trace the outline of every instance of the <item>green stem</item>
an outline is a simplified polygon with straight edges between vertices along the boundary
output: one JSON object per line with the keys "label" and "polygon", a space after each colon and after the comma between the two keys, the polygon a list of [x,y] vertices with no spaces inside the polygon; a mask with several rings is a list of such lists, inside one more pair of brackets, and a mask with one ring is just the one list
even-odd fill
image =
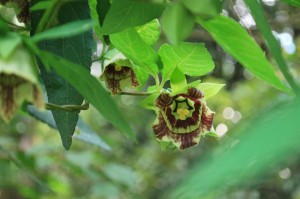
{"label": "green stem", "polygon": [[46,103],[46,109],[51,110],[57,110],[72,111],[87,110],[89,107],[89,103],[85,103],[82,105],[59,105],[50,103]]}
{"label": "green stem", "polygon": [[122,91],[124,92],[119,93],[119,95],[124,95],[139,96],[148,96],[156,92],[128,92]]}

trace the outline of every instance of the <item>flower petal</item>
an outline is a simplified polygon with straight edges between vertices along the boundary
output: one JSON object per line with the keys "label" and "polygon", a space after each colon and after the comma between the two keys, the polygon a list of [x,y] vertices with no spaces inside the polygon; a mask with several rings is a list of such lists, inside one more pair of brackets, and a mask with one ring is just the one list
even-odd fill
{"label": "flower petal", "polygon": [[208,132],[210,132],[212,129],[212,124],[215,112],[211,111],[204,103],[202,107],[201,124],[201,131],[205,133]]}

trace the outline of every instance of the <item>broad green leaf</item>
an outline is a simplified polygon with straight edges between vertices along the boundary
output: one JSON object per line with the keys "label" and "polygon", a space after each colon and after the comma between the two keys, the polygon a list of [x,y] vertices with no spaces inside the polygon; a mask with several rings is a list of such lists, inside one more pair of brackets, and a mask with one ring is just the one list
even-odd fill
{"label": "broad green leaf", "polygon": [[160,30],[160,25],[158,20],[156,19],[153,20],[144,25],[135,28],[140,36],[147,45],[151,46],[155,44],[159,38],[161,33]]}
{"label": "broad green leaf", "polygon": [[93,26],[93,24],[91,20],[79,20],[81,21],[76,21],[72,22],[59,26],[52,28],[43,32],[37,34],[32,37],[32,40],[36,42],[38,42],[44,40],[62,39],[63,38],[75,36],[83,33],[90,30]]}
{"label": "broad green leaf", "polygon": [[30,6],[30,11],[46,10],[51,4],[52,3],[51,0],[44,0],[46,1],[41,1],[37,3],[31,7]]}
{"label": "broad green leaf", "polygon": [[259,1],[245,0],[245,2],[249,8],[251,12],[260,31],[264,37],[268,46],[269,49],[277,63],[281,71],[286,79],[294,90],[295,91],[300,92],[298,87],[289,71],[289,69],[286,62],[281,53],[281,48],[279,43],[274,36],[270,27],[264,15],[264,11]]}
{"label": "broad green leaf", "polygon": [[135,136],[132,130],[128,124],[125,120],[122,113],[118,109],[114,101],[98,80],[89,73],[89,71],[78,65],[62,58],[56,55],[46,52],[42,52],[40,57],[44,62],[48,62],[60,76],[67,80],[70,84],[82,94],[88,102],[89,102],[110,122],[116,127],[125,135],[131,138],[131,139],[135,139]]}
{"label": "broad green leaf", "polygon": [[173,72],[170,78],[170,82],[172,90],[172,94],[177,93],[177,92],[183,90],[181,89],[187,86],[186,76],[185,78],[185,76],[179,69],[175,68],[173,71]]}
{"label": "broad green leaf", "polygon": [[153,75],[155,75],[158,73],[158,69],[157,65],[158,57],[157,53],[149,46],[145,43],[134,28],[125,31],[113,34],[110,35],[110,39],[112,44],[129,59],[138,66],[143,68],[144,70]]}
{"label": "broad green leaf", "polygon": [[110,0],[97,0],[97,5],[96,7],[98,15],[98,18],[100,26],[102,26],[105,18],[111,6]]}
{"label": "broad green leaf", "polygon": [[203,18],[211,18],[216,16],[220,14],[221,10],[222,10],[223,0],[182,0],[182,3],[194,14]]}
{"label": "broad green leaf", "polygon": [[280,80],[276,75],[272,67],[261,48],[257,44],[254,39],[250,37],[246,30],[237,22],[230,18],[224,16],[220,16],[214,18],[210,20],[205,21],[199,18],[197,20],[201,25],[201,26],[207,30],[218,44],[226,51],[230,54],[244,66],[256,76],[261,79],[266,81],[275,87],[285,92],[289,92],[289,90]]}
{"label": "broad green leaf", "polygon": [[[39,42],[39,48],[52,52],[68,60],[81,65],[88,70],[91,65],[91,59],[93,42],[93,36],[92,29],[89,31],[76,36],[54,40]],[[77,105],[81,105],[83,101],[83,96],[63,78],[58,75],[55,71],[46,71],[43,65],[39,61],[41,76],[46,88],[48,100],[51,103],[61,105],[72,104]],[[77,123],[79,111],[70,112],[58,110],[52,110],[56,125],[60,133],[64,147],[68,150],[70,147],[72,141],[72,137]],[[81,20],[90,20],[89,6],[87,1],[77,1],[63,4],[59,11],[57,21],[58,25],[62,25]],[[41,18],[42,12],[37,11],[31,13],[32,34],[34,32]],[[32,5],[39,1],[35,0],[31,1]],[[56,65],[62,68],[64,66]]]}
{"label": "broad green leaf", "polygon": [[[299,130],[300,104],[298,98],[293,103],[283,104],[278,104],[271,109],[262,111],[263,114],[255,116],[238,132],[232,133],[232,135],[236,135],[221,145],[214,151],[206,156],[189,171],[183,178],[179,185],[168,191],[167,196],[162,198],[176,198],[180,199],[199,198],[219,198],[217,197],[212,197],[211,193],[216,193],[216,190],[219,190],[218,194],[222,195],[222,191],[229,190],[237,185],[240,190],[242,186],[249,187],[256,178],[261,179],[270,173],[270,166],[280,168],[284,168],[282,163],[289,159],[291,153],[299,156],[299,141],[300,137]],[[233,140],[237,143],[233,145]]]}
{"label": "broad green leaf", "polygon": [[[73,135],[73,139],[74,138],[87,143],[92,144],[101,148],[105,150],[111,150],[110,146],[99,137],[96,132],[92,131],[89,127],[84,121],[79,118],[78,125],[77,123],[77,128],[79,132],[79,134],[77,134]],[[49,127],[57,129],[53,116],[50,111],[39,111],[35,106],[31,105],[27,105],[25,109],[25,111],[38,120],[41,121],[49,126]]]}
{"label": "broad green leaf", "polygon": [[203,83],[199,84],[196,88],[202,91],[203,91],[204,95],[206,100],[212,97],[218,93],[225,85],[225,84],[208,83]]}
{"label": "broad green leaf", "polygon": [[177,44],[178,42],[183,41],[187,38],[193,29],[195,25],[195,17],[179,2],[180,3],[175,3],[167,7],[163,13],[161,19],[162,29],[166,35],[169,40],[173,43]]}
{"label": "broad green leaf", "polygon": [[164,65],[162,72],[163,78],[163,82],[167,81],[170,77],[173,71],[176,67],[186,75],[195,76],[201,76],[205,75],[210,72],[214,69],[214,64],[211,57],[209,53],[203,44],[197,43],[180,43],[177,45],[170,45],[166,44],[162,45],[159,50],[159,54],[161,58]]}
{"label": "broad green leaf", "polygon": [[9,33],[4,36],[0,36],[0,58],[5,59],[7,59],[12,52],[21,44],[21,37],[17,34],[13,33]]}
{"label": "broad green leaf", "polygon": [[294,6],[300,7],[300,0],[280,0]]}
{"label": "broad green leaf", "polygon": [[155,18],[158,18],[161,14],[164,8],[164,5],[155,3],[147,2],[132,0],[114,0],[104,20],[102,30],[102,34],[105,35],[122,31],[126,29],[142,25],[150,21]]}
{"label": "broad green leaf", "polygon": [[96,7],[97,5],[97,0],[88,0],[90,9],[91,17],[93,21],[93,27],[94,31],[98,38],[102,38],[100,27],[100,24],[97,11]]}

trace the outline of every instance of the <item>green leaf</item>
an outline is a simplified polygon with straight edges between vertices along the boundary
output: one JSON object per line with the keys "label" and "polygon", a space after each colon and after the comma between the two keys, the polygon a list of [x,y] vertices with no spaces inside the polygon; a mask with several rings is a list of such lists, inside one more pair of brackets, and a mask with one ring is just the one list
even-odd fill
{"label": "green leaf", "polygon": [[0,58],[5,59],[7,59],[11,54],[21,43],[21,38],[18,34],[14,33],[9,33],[4,36],[0,36]]}
{"label": "green leaf", "polygon": [[52,3],[51,0],[44,0],[46,1],[41,1],[30,7],[30,11],[46,10]]}
{"label": "green leaf", "polygon": [[88,0],[89,4],[90,11],[92,20],[93,20],[93,27],[94,31],[98,38],[102,38],[101,32],[100,28],[101,29],[99,20],[97,10],[96,8],[97,4],[97,0]]}
{"label": "green leaf", "polygon": [[170,45],[166,44],[162,45],[159,50],[159,54],[163,62],[164,66],[162,70],[163,82],[167,81],[170,77],[173,71],[176,67],[186,75],[195,76],[202,76],[212,71],[214,67],[214,64],[211,57],[209,53],[203,44],[197,43],[180,43],[177,45]]}
{"label": "green leaf", "polygon": [[136,27],[136,29],[138,33],[145,43],[150,46],[154,45],[158,40],[160,36],[161,32],[160,31],[160,25],[158,20],[156,19],[154,19],[146,24],[138,27]]}
{"label": "green leaf", "polygon": [[[93,41],[93,33],[91,28],[89,31],[76,36],[54,40],[39,42],[39,48],[52,52],[63,57],[88,69],[91,65],[91,61]],[[42,64],[39,61],[41,76],[46,88],[48,100],[51,103],[61,105],[71,104],[76,105],[81,105],[83,101],[83,96],[63,78],[58,75],[55,71],[46,71]],[[59,110],[52,110],[56,125],[60,133],[64,147],[68,150],[70,147],[72,141],[72,137],[77,123],[79,111],[70,112]],[[74,2],[65,3],[59,10],[57,21],[59,25],[67,24],[71,22],[82,20],[90,20],[90,15],[88,3],[87,1],[78,1]],[[42,13],[37,11],[31,13],[31,18],[32,32],[34,32],[41,17]],[[37,2],[36,0],[32,2],[33,6]],[[61,65],[56,65],[63,69]],[[43,60],[43,56],[39,57]],[[41,55],[37,52],[37,55]]]}
{"label": "green leaf", "polygon": [[50,66],[54,68],[57,73],[65,79],[76,89],[84,96],[86,100],[92,104],[104,117],[116,127],[125,135],[132,139],[136,139],[134,133],[128,124],[125,120],[122,114],[118,109],[115,103],[111,97],[108,93],[102,86],[100,82],[94,77],[88,71],[82,67],[76,64],[62,58],[56,55],[46,52],[42,52],[40,58],[45,62],[49,62]]}
{"label": "green leaf", "polygon": [[58,39],[75,36],[81,34],[90,30],[93,26],[93,22],[90,20],[79,20],[81,21],[76,21],[72,22],[59,26],[55,27],[35,35],[32,38],[33,41],[38,42],[44,40],[49,40]]}
{"label": "green leaf", "polygon": [[178,42],[183,41],[189,36],[195,25],[195,20],[193,15],[180,3],[175,3],[166,8],[161,18],[162,29],[166,35],[169,40],[173,43],[177,44]]}
{"label": "green leaf", "polygon": [[201,158],[201,162],[197,163],[186,175],[182,177],[183,181],[171,191],[168,191],[168,195],[162,198],[176,198],[180,199],[199,198],[217,198],[211,195],[219,190],[217,194],[222,195],[222,191],[229,190],[235,186],[242,188],[242,186],[249,187],[254,180],[263,178],[270,173],[270,165],[275,168],[280,168],[287,165],[281,164],[289,159],[291,154],[298,156],[300,153],[294,150],[299,148],[299,141],[300,137],[299,130],[300,104],[297,98],[293,103],[283,104],[278,104],[270,110],[263,110],[259,112],[264,114],[254,116],[248,123],[243,126],[239,132],[231,132],[235,136],[228,140],[224,140],[224,143],[205,157]]}
{"label": "green leaf", "polygon": [[[80,134],[76,134],[73,136],[74,138],[87,143],[90,144],[97,146],[102,149],[107,150],[111,150],[110,146],[99,137],[95,132],[91,130],[87,124],[82,120],[79,117],[79,120],[77,126],[79,133]],[[51,127],[57,129],[54,118],[50,111],[44,111],[42,112],[38,110],[35,106],[31,105],[27,105],[25,109],[25,111],[38,120],[41,121]]]}
{"label": "green leaf", "polygon": [[286,62],[281,53],[281,48],[279,43],[274,36],[270,27],[264,15],[264,11],[259,1],[245,0],[245,2],[249,8],[251,12],[260,31],[264,37],[268,46],[268,47],[279,67],[284,76],[294,90],[295,91],[300,92],[298,87],[289,71],[289,69]]}
{"label": "green leaf", "polygon": [[155,3],[132,0],[114,0],[109,11],[106,16],[103,23],[102,34],[105,35],[122,31],[128,28],[139,26],[144,24],[150,21],[155,18],[158,18],[161,14],[164,8],[164,5]]}
{"label": "green leaf", "polygon": [[110,0],[97,0],[97,6],[96,6],[98,17],[99,22],[100,26],[102,26],[105,18],[111,6]]}
{"label": "green leaf", "polygon": [[180,91],[187,86],[187,83],[185,75],[178,69],[176,67],[173,71],[173,72],[170,78],[170,82],[172,90],[172,94],[177,93],[179,91]]}
{"label": "green leaf", "polygon": [[203,91],[204,95],[206,100],[212,97],[218,93],[225,85],[225,84],[208,83],[203,83],[199,84],[196,88],[202,91]]}
{"label": "green leaf", "polygon": [[280,0],[287,3],[293,6],[295,6],[300,7],[300,0]]}
{"label": "green leaf", "polygon": [[182,0],[182,3],[193,13],[203,18],[211,18],[216,16],[220,14],[221,10],[222,10],[223,0],[200,0],[202,1],[196,0]]}
{"label": "green leaf", "polygon": [[110,35],[110,39],[112,44],[129,59],[138,66],[143,68],[144,70],[153,75],[156,75],[158,72],[158,68],[156,63],[158,62],[158,56],[156,52],[149,46],[145,43],[134,28],[133,28],[122,32],[113,34]]}
{"label": "green leaf", "polygon": [[197,20],[211,35],[218,44],[226,51],[230,54],[257,77],[269,83],[275,87],[285,92],[289,92],[289,90],[279,79],[275,74],[273,69],[271,65],[265,56],[264,52],[262,50],[253,39],[249,35],[245,29],[237,22],[227,17],[223,16],[219,16],[214,18],[210,20],[205,21],[199,18]]}

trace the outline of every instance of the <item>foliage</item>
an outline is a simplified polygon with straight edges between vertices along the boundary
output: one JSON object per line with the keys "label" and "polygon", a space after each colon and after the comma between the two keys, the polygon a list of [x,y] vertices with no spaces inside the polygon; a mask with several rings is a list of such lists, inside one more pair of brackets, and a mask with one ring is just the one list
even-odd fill
{"label": "foliage", "polygon": [[[267,15],[270,11],[263,6],[263,1],[246,0],[243,8],[252,16],[258,29],[254,34],[235,16],[240,14],[232,12],[242,2],[226,0],[184,0],[176,1],[150,0],[92,0],[86,1],[36,0],[17,2],[10,0],[0,2],[0,72],[0,95],[1,117],[11,124],[0,123],[1,132],[0,147],[0,165],[3,170],[0,185],[5,197],[39,198],[39,193],[47,198],[138,198],[143,194],[150,198],[217,198],[247,185],[258,183],[258,177],[266,176],[268,170],[273,171],[284,162],[288,162],[297,146],[297,119],[299,115],[299,99],[300,88],[297,81],[297,69],[289,66],[298,64],[296,52],[292,57],[283,53]],[[59,132],[64,148],[70,150],[72,138],[98,147],[94,148],[76,141],[69,152],[62,152],[51,132]],[[224,71],[228,65],[233,65],[252,80],[244,81],[240,72],[227,77]],[[299,1],[282,0],[276,4],[290,8],[300,5]],[[20,178],[23,172],[32,185],[22,186],[13,176]],[[153,142],[159,140],[162,149],[178,148],[185,151],[163,151]],[[30,147],[21,144],[23,139],[34,140]],[[16,196],[12,195],[10,187],[20,189]],[[225,136],[227,126],[236,130]],[[50,133],[28,135],[29,131]],[[241,112],[246,121],[239,124]],[[151,127],[156,113],[158,123]],[[117,135],[115,131],[119,131],[129,140]],[[44,104],[40,102],[41,91],[44,96]],[[25,81],[27,86],[21,93],[21,87]],[[202,37],[192,38],[196,31]],[[92,75],[95,68],[101,75]],[[198,144],[201,136],[200,147],[190,147]],[[199,158],[199,154],[207,152],[204,157]],[[7,162],[13,162],[15,166],[11,167]],[[216,130],[212,125],[213,117]],[[43,105],[45,110],[38,110]],[[14,132],[10,137],[7,132]],[[207,107],[205,99],[212,110]],[[54,164],[63,170],[56,169]],[[31,116],[39,122],[34,122]],[[20,148],[15,144],[20,142]],[[137,186],[137,181],[143,185]],[[155,188],[150,190],[153,183]],[[226,125],[227,120],[232,122]]]}

